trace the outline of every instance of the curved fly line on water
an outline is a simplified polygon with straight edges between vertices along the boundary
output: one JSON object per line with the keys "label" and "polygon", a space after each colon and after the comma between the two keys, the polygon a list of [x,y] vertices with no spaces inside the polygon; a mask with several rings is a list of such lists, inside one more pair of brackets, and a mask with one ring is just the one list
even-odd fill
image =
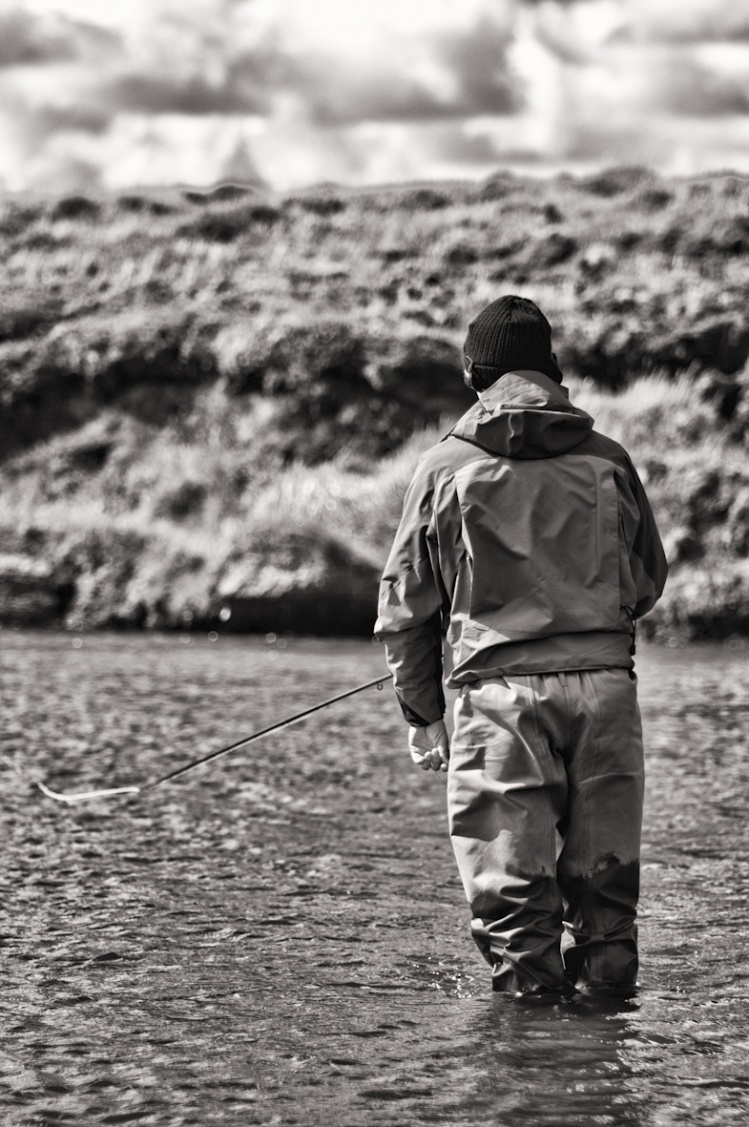
{"label": "curved fly line on water", "polygon": [[209,753],[182,766],[160,777],[142,784],[123,787],[98,789],[64,794],[53,790],[41,782],[37,782],[38,788],[48,797],[60,802],[73,803],[100,798],[106,798],[121,795],[136,795],[152,790],[183,775],[201,765],[217,759],[273,732],[289,726],[326,707],[374,686],[381,691],[383,684],[393,676],[388,673],[315,705],[256,732],[225,747]]}

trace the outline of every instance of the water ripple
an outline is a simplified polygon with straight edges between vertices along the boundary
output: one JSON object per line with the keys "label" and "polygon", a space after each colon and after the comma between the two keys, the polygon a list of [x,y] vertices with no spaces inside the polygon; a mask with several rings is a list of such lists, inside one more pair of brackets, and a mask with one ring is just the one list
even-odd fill
{"label": "water ripple", "polygon": [[0,1109],[3,1127],[60,1124],[228,1125],[328,1123],[356,1127],[403,1124],[653,1127],[743,1127],[749,1113],[749,1041],[745,1019],[749,990],[749,762],[746,751],[749,662],[743,653],[717,650],[661,651],[646,648],[638,665],[648,750],[648,788],[643,852],[642,985],[637,999],[605,1004],[581,999],[539,1007],[490,994],[483,964],[467,936],[467,913],[446,834],[443,787],[409,767],[400,715],[390,693],[365,695],[135,800],[59,808],[40,798],[32,782],[43,777],[61,789],[140,782],[381,671],[382,653],[363,643],[291,641],[269,670],[266,646],[248,638],[185,646],[170,637],[97,635],[74,651],[66,635],[4,632],[0,686],[6,734],[0,766],[3,830],[0,1025]]}

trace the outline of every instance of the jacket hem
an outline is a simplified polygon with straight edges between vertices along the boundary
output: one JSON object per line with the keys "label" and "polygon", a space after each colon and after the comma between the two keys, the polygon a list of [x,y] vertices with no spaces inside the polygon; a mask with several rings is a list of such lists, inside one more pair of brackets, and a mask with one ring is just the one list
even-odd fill
{"label": "jacket hem", "polygon": [[632,640],[630,633],[592,632],[559,635],[492,646],[476,651],[470,656],[455,664],[446,682],[449,688],[456,689],[467,683],[497,676],[565,672],[611,668],[633,669],[635,663],[631,652]]}

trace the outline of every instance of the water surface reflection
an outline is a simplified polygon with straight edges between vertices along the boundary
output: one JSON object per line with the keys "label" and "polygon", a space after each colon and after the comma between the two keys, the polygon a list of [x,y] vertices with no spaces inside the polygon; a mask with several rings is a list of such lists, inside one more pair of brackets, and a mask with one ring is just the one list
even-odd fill
{"label": "water surface reflection", "polygon": [[626,1045],[636,1033],[629,1019],[632,1003],[567,1002],[548,1005],[521,1003],[497,997],[488,1004],[475,1004],[459,1045],[465,1059],[474,1061],[475,1079],[456,1106],[465,1122],[471,1109],[478,1115],[506,1124],[552,1124],[558,1127],[591,1122],[619,1127],[637,1127],[644,1122],[640,1115],[642,1095],[631,1065],[626,1058]]}
{"label": "water surface reflection", "polygon": [[598,1124],[627,1127],[744,1127],[749,1117],[749,753],[746,748],[749,654],[724,650],[646,651],[638,659],[649,771],[644,832],[640,994],[632,1001],[519,1002],[490,994],[486,968],[467,934],[467,911],[446,833],[443,786],[410,769],[399,710],[389,692],[343,702],[310,722],[134,801],[62,808],[40,799],[32,780],[42,776],[61,789],[140,782],[381,672],[380,649],[362,643],[290,641],[283,651],[253,639],[208,640],[96,635],[74,649],[69,635],[6,633],[0,651],[0,694],[4,723],[0,776],[3,841],[0,1021],[0,1114],[4,1127],[141,1122],[146,1125],[327,1124],[354,1127],[438,1123],[453,1127]]}

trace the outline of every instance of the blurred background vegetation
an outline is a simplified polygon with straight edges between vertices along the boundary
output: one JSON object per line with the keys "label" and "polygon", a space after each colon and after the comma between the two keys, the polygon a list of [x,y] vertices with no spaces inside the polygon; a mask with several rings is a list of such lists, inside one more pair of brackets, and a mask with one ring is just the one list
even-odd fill
{"label": "blurred background vegetation", "polygon": [[5,624],[63,624],[69,627],[223,628],[367,634],[373,624],[377,583],[416,459],[474,399],[461,384],[460,348],[469,319],[499,294],[517,291],[536,300],[549,318],[572,398],[631,453],[656,511],[672,568],[666,595],[642,631],[672,643],[695,638],[738,639],[749,636],[749,324],[746,313],[746,255],[749,248],[749,179],[732,174],[669,181],[641,168],[618,168],[584,179],[533,180],[501,174],[481,184],[449,183],[355,190],[324,186],[280,196],[228,183],[207,192],[168,189],[116,196],[6,197],[0,204],[0,596]]}

